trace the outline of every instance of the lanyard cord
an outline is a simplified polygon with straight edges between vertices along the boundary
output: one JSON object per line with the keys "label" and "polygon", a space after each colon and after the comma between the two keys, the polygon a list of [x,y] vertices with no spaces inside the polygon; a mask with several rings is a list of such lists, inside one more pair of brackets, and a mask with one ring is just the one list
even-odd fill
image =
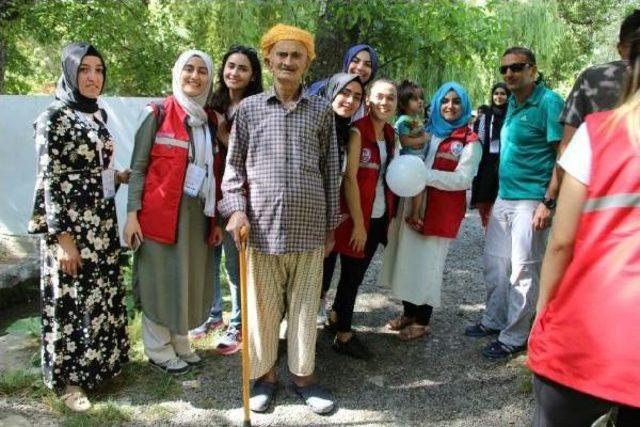
{"label": "lanyard cord", "polygon": [[[75,114],[79,119],[89,130],[89,135],[92,131],[96,136],[95,141],[88,135],[90,140],[96,144],[96,148],[98,152],[98,156],[101,169],[110,169],[112,165],[113,161],[113,153],[110,159],[110,162],[107,168],[105,168],[104,163],[102,147],[104,145],[102,141],[99,137],[97,133],[99,129],[99,124],[94,121],[93,123],[81,112],[74,110]],[[91,116],[95,118],[94,114]]]}

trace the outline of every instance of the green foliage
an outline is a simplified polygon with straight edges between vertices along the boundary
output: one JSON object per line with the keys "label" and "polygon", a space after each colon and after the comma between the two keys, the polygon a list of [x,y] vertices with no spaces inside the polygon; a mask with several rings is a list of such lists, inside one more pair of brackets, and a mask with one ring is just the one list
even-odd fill
{"label": "green foliage", "polygon": [[15,370],[0,371],[0,396],[27,397],[38,398],[46,395],[48,392],[43,383],[40,375],[38,369],[13,369]]}
{"label": "green foliage", "polygon": [[2,41],[7,43],[5,93],[38,93],[51,91],[60,72],[59,59],[61,48],[71,40],[86,40],[95,44],[104,54],[108,69],[106,93],[121,95],[162,95],[170,91],[170,70],[180,50],[194,47],[206,50],[217,61],[230,45],[240,43],[257,47],[262,34],[275,23],[282,22],[301,26],[315,34],[319,56],[309,73],[308,80],[314,80],[339,70],[345,48],[356,43],[369,43],[378,50],[381,60],[380,74],[399,80],[407,78],[420,82],[428,95],[445,81],[456,80],[468,87],[475,104],[487,102],[489,87],[502,77],[496,72],[500,57],[506,47],[519,44],[531,47],[537,55],[540,68],[551,86],[566,92],[581,68],[597,59],[615,56],[611,34],[615,33],[624,15],[632,5],[632,0],[540,0],[490,0],[486,1],[438,0],[371,0],[367,1],[329,0],[306,1],[302,0],[119,0],[73,0],[25,1],[1,0],[8,5],[0,16]]}
{"label": "green foliage", "polygon": [[36,316],[37,317],[32,317],[20,319],[12,323],[6,330],[8,333],[22,335],[32,338],[36,339],[40,337],[41,333],[41,321],[40,317]]}

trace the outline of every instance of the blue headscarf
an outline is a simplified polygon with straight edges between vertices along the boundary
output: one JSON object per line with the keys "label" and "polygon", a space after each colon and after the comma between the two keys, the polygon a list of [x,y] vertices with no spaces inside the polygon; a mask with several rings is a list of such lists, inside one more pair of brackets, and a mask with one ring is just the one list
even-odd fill
{"label": "blue headscarf", "polygon": [[369,79],[366,83],[368,84],[374,80],[378,67],[379,59],[376,51],[370,45],[364,44],[359,44],[353,46],[349,48],[344,57],[343,64],[343,72],[348,72],[349,65],[355,56],[361,51],[365,50],[370,53],[372,71]]}
{"label": "blue headscarf", "polygon": [[[461,85],[456,82],[451,81],[444,84],[438,89],[434,95],[430,107],[431,113],[428,124],[424,127],[427,132],[441,138],[446,138],[455,130],[468,124],[472,114],[471,103],[469,97],[466,91]],[[461,116],[453,122],[446,121],[441,115],[440,106],[443,99],[447,93],[452,90],[461,98]]]}

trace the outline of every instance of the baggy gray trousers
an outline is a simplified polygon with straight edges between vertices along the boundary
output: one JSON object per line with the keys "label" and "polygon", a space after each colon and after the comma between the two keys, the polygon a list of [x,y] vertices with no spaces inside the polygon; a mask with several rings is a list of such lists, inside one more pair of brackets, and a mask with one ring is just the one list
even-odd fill
{"label": "baggy gray trousers", "polygon": [[485,242],[484,259],[484,279],[487,291],[486,310],[481,321],[482,325],[489,328],[500,330],[499,341],[507,345],[520,346],[526,343],[535,311],[539,288],[540,272],[549,230],[535,231],[532,225],[533,218],[540,201],[534,200],[504,200],[498,197],[494,205],[489,223]]}

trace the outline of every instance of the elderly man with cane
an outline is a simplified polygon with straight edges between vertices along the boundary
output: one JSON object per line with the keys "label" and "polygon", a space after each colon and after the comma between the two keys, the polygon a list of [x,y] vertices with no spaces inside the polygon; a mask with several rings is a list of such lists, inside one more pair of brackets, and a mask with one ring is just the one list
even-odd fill
{"label": "elderly man with cane", "polygon": [[227,228],[240,245],[240,229],[249,226],[247,304],[250,365],[250,376],[254,380],[251,390],[250,409],[255,412],[263,412],[268,409],[276,393],[278,382],[276,368],[280,322],[286,312],[288,317],[287,343],[288,367],[293,377],[292,387],[315,413],[324,414],[333,410],[333,400],[329,392],[318,384],[314,374],[315,362],[316,322],[321,286],[323,257],[333,247],[333,231],[338,222],[339,165],[333,113],[329,102],[319,97],[305,95],[302,91],[301,78],[315,56],[314,41],[310,33],[295,27],[279,24],[270,29],[262,38],[261,47],[266,66],[273,75],[274,87],[263,93],[246,98],[239,107],[230,137],[226,169],[222,184],[223,200],[220,205],[221,214],[230,217]]}

